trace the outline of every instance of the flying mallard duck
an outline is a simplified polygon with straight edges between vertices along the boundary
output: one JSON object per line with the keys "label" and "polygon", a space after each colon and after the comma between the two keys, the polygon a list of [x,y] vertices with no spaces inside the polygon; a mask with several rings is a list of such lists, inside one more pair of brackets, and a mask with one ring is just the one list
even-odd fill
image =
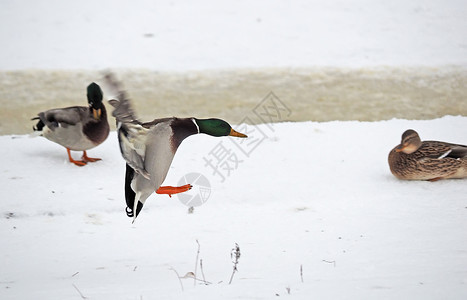
{"label": "flying mallard duck", "polygon": [[125,188],[126,210],[128,217],[133,217],[133,223],[140,212],[146,200],[154,191],[159,194],[168,194],[169,196],[189,190],[192,186],[188,184],[180,187],[160,186],[165,179],[177,149],[184,139],[192,135],[202,133],[217,137],[223,136],[248,137],[232,129],[228,123],[219,119],[211,119],[183,118],[172,117],[159,119],[144,123],[137,120],[128,98],[118,82],[110,75],[106,75],[106,80],[109,86],[116,94],[116,98],[108,102],[115,108],[112,114],[117,119],[118,138],[122,155],[126,162]]}
{"label": "flying mallard duck", "polygon": [[[93,82],[87,88],[88,107],[78,106],[53,109],[41,112],[33,120],[39,120],[37,124],[33,127],[34,131],[41,132],[42,136],[65,147],[67,150],[69,161],[78,166],[83,166],[88,162],[94,162],[100,160],[100,158],[92,158],[87,156],[86,150],[93,148],[105,141],[109,133],[109,126],[105,107],[102,102],[103,96],[100,86]],[[71,156],[70,150],[79,151],[83,151],[82,160],[74,160]]]}
{"label": "flying mallard duck", "polygon": [[401,144],[392,149],[388,156],[388,160],[391,172],[399,179],[414,180],[425,180],[434,181],[445,178],[463,178],[467,177],[467,146],[436,141],[422,141],[416,131],[410,129],[403,132]]}

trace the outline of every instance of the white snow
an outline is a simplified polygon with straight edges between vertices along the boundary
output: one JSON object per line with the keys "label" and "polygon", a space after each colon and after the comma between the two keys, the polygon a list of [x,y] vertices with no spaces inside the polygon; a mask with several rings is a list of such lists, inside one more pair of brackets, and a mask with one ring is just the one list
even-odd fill
{"label": "white snow", "polygon": [[188,70],[269,67],[298,67],[323,66],[352,67],[394,65],[467,65],[467,2],[462,0],[420,0],[408,1],[336,0],[330,1],[314,0],[278,1],[258,0],[224,1],[202,0],[197,1],[105,0],[59,1],[55,0],[33,1],[3,0],[0,4],[0,38],[2,42],[0,68],[4,70],[29,69],[95,69],[123,67],[163,70]]}
{"label": "white snow", "polygon": [[[287,287],[293,299],[465,299],[467,295],[467,180],[449,180],[434,182],[413,182],[401,181],[392,176],[387,165],[387,154],[400,140],[401,133],[408,128],[417,129],[423,139],[434,139],[466,144],[467,117],[444,117],[436,120],[422,121],[393,120],[377,122],[279,123],[247,128],[249,132],[261,130],[266,137],[247,157],[234,143],[240,140],[199,135],[188,138],[180,147],[164,185],[175,185],[186,173],[197,172],[207,177],[211,186],[211,194],[207,202],[190,214],[176,196],[152,195],[134,225],[124,212],[124,162],[120,155],[115,131],[104,144],[87,153],[104,159],[81,168],[68,163],[65,149],[44,139],[24,136],[0,136],[2,164],[0,200],[1,226],[0,299],[79,299],[80,294],[91,299],[269,299],[288,296]],[[219,143],[239,160],[236,169],[231,156],[231,175],[224,172],[225,182],[205,162]],[[198,245],[199,241],[204,274],[210,285],[194,284],[192,279],[182,279],[183,292],[174,269],[182,276],[194,271]],[[230,252],[237,242],[242,250],[238,269],[230,286],[228,282],[232,271]],[[196,277],[203,278],[198,264]],[[300,265],[303,269],[303,283],[300,274]]]}
{"label": "white snow", "polygon": [[[188,138],[180,147],[164,184],[176,186],[190,172],[200,173],[208,179],[211,189],[208,201],[190,214],[177,196],[151,195],[134,225],[124,212],[124,162],[119,152],[116,135],[113,131],[106,142],[87,154],[104,159],[80,168],[68,163],[65,149],[42,138],[23,136],[0,136],[0,238],[0,299],[271,299],[289,297],[293,299],[467,299],[467,179],[433,182],[402,182],[392,176],[387,165],[387,153],[399,142],[402,132],[408,128],[416,129],[422,138],[467,144],[467,114],[423,121],[395,120],[374,122],[352,121],[281,123],[234,127],[249,130],[250,138],[244,141],[200,135]],[[441,72],[451,66],[465,68],[467,64],[467,2],[460,0],[369,1],[365,0],[301,1],[152,1],[90,1],[30,1],[2,0],[0,4],[0,70],[93,70],[123,68],[181,72],[211,69],[336,67],[340,68],[407,67],[408,72],[419,66],[433,67]],[[228,284],[232,271],[231,251],[237,242],[242,255],[232,284]],[[228,151],[218,174],[206,163],[220,150]],[[205,285],[183,277],[189,271],[212,283]],[[201,187],[196,186],[187,195],[202,193]]]}

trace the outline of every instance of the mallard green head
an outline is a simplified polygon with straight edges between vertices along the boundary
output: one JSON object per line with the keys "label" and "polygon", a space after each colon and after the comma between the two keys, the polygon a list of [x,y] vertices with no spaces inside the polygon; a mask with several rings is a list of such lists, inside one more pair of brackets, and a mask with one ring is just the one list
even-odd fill
{"label": "mallard green head", "polygon": [[87,88],[87,96],[89,105],[93,114],[93,117],[97,120],[99,120],[102,112],[102,106],[103,94],[101,88],[96,83],[92,82]]}
{"label": "mallard green head", "polygon": [[422,144],[421,140],[418,134],[415,130],[409,129],[404,132],[401,139],[401,144],[397,147],[396,148],[396,152],[402,152],[406,154],[410,154],[418,150],[418,149]]}
{"label": "mallard green head", "polygon": [[217,137],[226,136],[232,136],[246,138],[247,135],[238,132],[233,129],[226,121],[219,119],[214,118],[206,119],[198,119],[194,118],[195,123],[197,124],[199,129],[199,133],[202,133]]}

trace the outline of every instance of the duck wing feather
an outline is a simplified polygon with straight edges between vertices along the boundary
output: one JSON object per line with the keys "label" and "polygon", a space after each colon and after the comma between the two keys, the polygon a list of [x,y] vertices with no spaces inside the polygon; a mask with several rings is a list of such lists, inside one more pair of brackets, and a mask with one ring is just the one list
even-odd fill
{"label": "duck wing feather", "polygon": [[75,106],[71,107],[55,109],[48,110],[44,112],[39,113],[38,115],[41,121],[48,127],[52,130],[60,126],[65,127],[69,126],[73,126],[81,122],[86,119],[86,116],[90,118],[89,113],[89,108],[80,106]]}
{"label": "duck wing feather", "polygon": [[112,75],[108,74],[105,78],[107,85],[113,90],[116,98],[108,101],[114,108],[112,115],[116,118],[117,122],[118,136],[121,153],[128,165],[138,173],[149,179],[150,175],[146,169],[144,164],[146,152],[146,144],[149,130],[141,125],[142,124],[137,118],[134,110],[131,105],[131,103],[120,83]]}

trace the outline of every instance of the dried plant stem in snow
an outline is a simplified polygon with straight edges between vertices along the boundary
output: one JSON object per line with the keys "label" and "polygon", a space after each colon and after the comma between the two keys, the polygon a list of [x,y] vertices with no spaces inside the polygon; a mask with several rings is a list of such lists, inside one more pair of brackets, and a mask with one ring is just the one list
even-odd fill
{"label": "dried plant stem in snow", "polygon": [[234,248],[232,249],[231,253],[231,257],[233,265],[233,269],[229,283],[230,284],[231,284],[235,273],[236,272],[238,271],[237,266],[241,255],[239,245],[236,243]]}
{"label": "dried plant stem in snow", "polygon": [[194,286],[196,286],[197,270],[198,263],[200,251],[200,244],[198,240],[196,240],[196,242],[198,245],[197,253],[196,258],[195,264],[194,281]]}
{"label": "dried plant stem in snow", "polygon": [[207,286],[208,283],[205,278],[203,267],[203,261],[204,260],[200,259],[200,268],[203,279],[203,280]]}
{"label": "dried plant stem in snow", "polygon": [[180,278],[179,273],[173,268],[169,268],[175,272],[179,281],[182,291],[184,291],[183,282],[182,284],[181,277]]}
{"label": "dried plant stem in snow", "polygon": [[88,298],[84,296],[81,292],[76,286],[75,284],[72,284],[73,286],[79,294],[82,299],[86,299]]}
{"label": "dried plant stem in snow", "polygon": [[303,275],[303,265],[300,265],[300,272],[301,282],[303,283],[304,282]]}

